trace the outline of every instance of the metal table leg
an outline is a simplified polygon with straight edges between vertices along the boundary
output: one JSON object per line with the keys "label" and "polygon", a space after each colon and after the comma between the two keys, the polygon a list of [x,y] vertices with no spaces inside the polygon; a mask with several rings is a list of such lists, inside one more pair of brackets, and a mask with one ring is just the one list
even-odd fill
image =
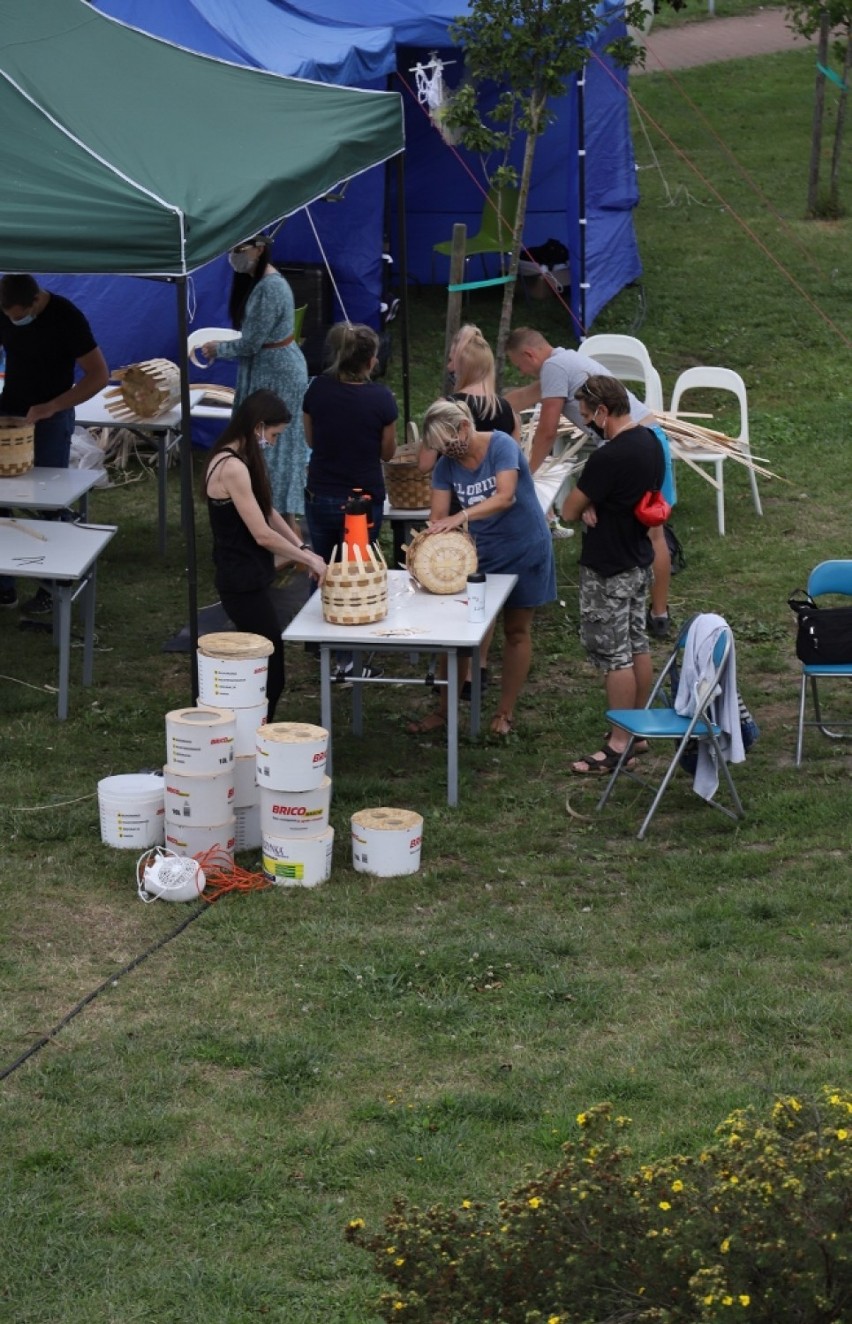
{"label": "metal table leg", "polygon": [[447,718],[447,777],[448,805],[455,808],[458,804],[458,697],[459,693],[458,680],[458,649],[447,649],[447,688],[448,699]]}
{"label": "metal table leg", "polygon": [[328,741],[326,773],[330,778],[332,774],[332,715],[331,692],[331,646],[326,644],[320,644],[321,726],[328,731]]}

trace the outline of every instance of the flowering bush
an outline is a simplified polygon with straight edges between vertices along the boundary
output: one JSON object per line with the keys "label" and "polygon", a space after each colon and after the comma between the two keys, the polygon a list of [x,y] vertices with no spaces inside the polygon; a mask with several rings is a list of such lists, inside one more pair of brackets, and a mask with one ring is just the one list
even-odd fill
{"label": "flowering bush", "polygon": [[603,1104],[578,1115],[579,1138],[565,1145],[560,1166],[529,1181],[495,1207],[466,1199],[458,1207],[421,1210],[398,1198],[380,1236],[369,1235],[360,1217],[348,1223],[348,1240],[373,1254],[376,1269],[391,1284],[378,1303],[383,1320],[440,1324],[692,1324],[836,1324],[852,1320],[852,1094],[826,1088],[818,1100],[779,1099],[764,1118],[749,1109],[733,1113],[717,1130],[714,1143],[695,1156],[679,1156],[636,1168],[622,1139],[630,1121]]}

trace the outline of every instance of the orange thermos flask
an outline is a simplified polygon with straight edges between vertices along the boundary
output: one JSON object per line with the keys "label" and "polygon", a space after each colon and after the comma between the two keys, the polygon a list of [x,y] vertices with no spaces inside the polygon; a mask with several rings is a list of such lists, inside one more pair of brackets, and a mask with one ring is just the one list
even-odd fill
{"label": "orange thermos flask", "polygon": [[371,497],[361,489],[354,489],[344,506],[344,542],[350,550],[357,547],[365,555],[368,551],[370,539],[369,532],[371,527],[372,501]]}

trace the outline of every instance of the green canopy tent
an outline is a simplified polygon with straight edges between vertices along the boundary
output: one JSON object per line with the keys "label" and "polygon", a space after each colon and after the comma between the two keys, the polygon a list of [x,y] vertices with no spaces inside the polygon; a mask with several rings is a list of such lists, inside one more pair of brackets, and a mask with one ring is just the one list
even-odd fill
{"label": "green canopy tent", "polygon": [[341,178],[353,176],[403,151],[403,123],[400,96],[289,79],[198,55],[128,27],[95,11],[83,0],[0,0],[0,271],[144,275],[176,282],[182,386],[182,508],[187,542],[190,626],[194,646],[197,632],[197,600],[188,377],[186,279],[191,272],[244,239],[324,195]]}

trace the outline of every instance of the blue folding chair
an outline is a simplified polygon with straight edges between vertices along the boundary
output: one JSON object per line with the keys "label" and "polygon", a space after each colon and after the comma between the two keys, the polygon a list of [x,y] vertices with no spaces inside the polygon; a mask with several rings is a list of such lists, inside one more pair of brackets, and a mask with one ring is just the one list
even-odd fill
{"label": "blue folding chair", "polygon": [[[851,731],[828,729],[822,714],[818,688],[819,679],[842,677],[852,678],[852,662],[837,664],[817,664],[803,663],[801,681],[795,765],[800,766],[802,759],[804,726],[816,726],[828,739],[848,739],[852,735]],[[818,564],[810,573],[807,585],[807,593],[814,598],[819,595],[832,594],[852,597],[852,560],[830,560]],[[806,697],[809,680],[814,705],[815,721],[805,722]],[[850,721],[833,722],[835,727],[848,728],[852,726]]]}
{"label": "blue folding chair", "polygon": [[[608,723],[628,731],[630,740],[611,776],[597,807],[600,812],[608,801],[618,779],[623,775],[653,791],[653,800],[637,834],[639,840],[643,839],[662,798],[677,770],[690,741],[707,742],[713,747],[717,766],[727,785],[735,809],[730,809],[713,798],[706,802],[734,820],[743,817],[744,811],[719,743],[723,731],[713,719],[713,704],[720,692],[722,679],[731,652],[732,636],[729,627],[721,630],[713,650],[711,674],[701,688],[692,716],[681,716],[674,710],[673,701],[665,687],[670,680],[674,689],[681,654],[686,644],[689,631],[700,617],[695,616],[683,626],[673,650],[654,686],[644,709],[609,710],[606,715]],[[646,780],[629,765],[636,740],[675,741],[675,749],[659,784]]]}

